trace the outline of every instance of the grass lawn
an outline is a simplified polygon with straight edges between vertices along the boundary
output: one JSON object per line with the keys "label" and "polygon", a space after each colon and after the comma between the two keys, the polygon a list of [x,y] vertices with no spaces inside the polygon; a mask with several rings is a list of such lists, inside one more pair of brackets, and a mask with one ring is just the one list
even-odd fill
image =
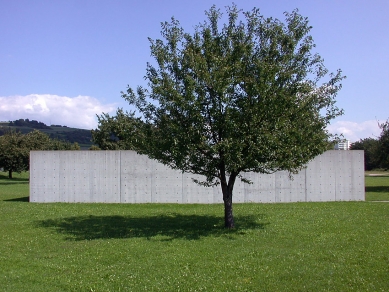
{"label": "grass lawn", "polygon": [[370,171],[365,173],[365,199],[368,201],[389,201],[389,171]]}
{"label": "grass lawn", "polygon": [[[231,231],[223,229],[223,205],[207,205],[151,204],[76,204],[54,203],[48,204],[28,203],[28,174],[17,175],[12,181],[6,179],[6,173],[0,173],[0,291],[389,291],[389,203],[365,202],[299,203],[269,204],[234,204],[234,210],[237,228]],[[381,189],[368,189],[371,183],[365,183],[370,194]]]}

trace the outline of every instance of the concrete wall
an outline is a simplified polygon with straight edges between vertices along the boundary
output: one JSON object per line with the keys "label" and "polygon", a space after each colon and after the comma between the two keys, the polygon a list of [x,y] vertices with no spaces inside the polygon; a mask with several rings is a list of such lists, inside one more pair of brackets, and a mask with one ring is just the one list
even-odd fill
{"label": "concrete wall", "polygon": [[[191,179],[201,177],[171,169],[145,156],[139,155],[133,151],[32,151],[30,157],[30,202],[95,202],[118,203],[222,203],[222,196],[220,186],[209,188],[195,184]],[[364,156],[363,151],[354,151],[329,151],[317,157],[308,164],[306,168],[290,180],[287,172],[278,172],[270,175],[251,173],[244,175],[254,183],[246,184],[237,179],[234,189],[233,202],[265,202],[334,201],[353,201],[364,200],[365,195],[364,182]]]}

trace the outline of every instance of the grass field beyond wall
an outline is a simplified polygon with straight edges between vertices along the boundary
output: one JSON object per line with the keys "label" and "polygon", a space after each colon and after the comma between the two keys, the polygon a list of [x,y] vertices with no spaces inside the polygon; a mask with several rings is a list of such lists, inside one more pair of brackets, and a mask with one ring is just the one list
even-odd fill
{"label": "grass field beyond wall", "polygon": [[[0,291],[389,291],[389,203],[379,202],[286,203],[282,204],[234,204],[234,210],[237,228],[231,231],[223,229],[223,205],[133,204],[68,204],[62,203],[42,204],[28,203],[28,174],[16,175],[14,180],[8,180],[5,173],[0,173]],[[376,192],[383,194],[376,179],[371,185],[368,177],[366,185],[370,197]]]}
{"label": "grass field beyond wall", "polygon": [[389,201],[389,172],[377,171],[370,171],[366,172],[365,181],[365,199],[368,201]]}

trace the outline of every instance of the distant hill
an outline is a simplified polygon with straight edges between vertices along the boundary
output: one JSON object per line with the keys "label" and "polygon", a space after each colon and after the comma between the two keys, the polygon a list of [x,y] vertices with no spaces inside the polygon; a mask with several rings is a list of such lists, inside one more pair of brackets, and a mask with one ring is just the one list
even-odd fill
{"label": "distant hill", "polygon": [[71,128],[66,126],[58,125],[51,125],[49,126],[43,123],[34,120],[24,119],[14,120],[16,121],[4,122],[0,122],[0,136],[4,135],[6,131],[11,129],[14,130],[19,131],[24,134],[31,132],[35,129],[45,133],[49,135],[53,139],[58,139],[63,141],[67,141],[71,143],[77,142],[80,145],[81,149],[87,149],[93,145],[92,141],[91,130],[80,129],[76,128]]}

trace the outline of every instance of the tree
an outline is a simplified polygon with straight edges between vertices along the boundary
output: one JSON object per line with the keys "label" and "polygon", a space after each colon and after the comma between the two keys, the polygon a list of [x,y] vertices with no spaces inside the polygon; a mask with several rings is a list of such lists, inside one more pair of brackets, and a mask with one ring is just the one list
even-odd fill
{"label": "tree", "polygon": [[29,150],[28,152],[31,150],[49,150],[51,149],[52,141],[48,135],[38,130],[32,130],[34,131],[28,133],[24,135],[24,141],[25,147]]}
{"label": "tree", "polygon": [[97,147],[99,146],[93,145],[87,150],[97,151],[95,150],[101,150],[101,148]]}
{"label": "tree", "polygon": [[378,140],[379,146],[379,153],[380,167],[383,168],[388,169],[389,167],[389,120],[386,121],[386,122],[379,125],[382,131]]}
{"label": "tree", "polygon": [[350,150],[364,150],[365,170],[371,170],[379,168],[389,169],[389,119],[385,123],[378,123],[378,125],[382,131],[378,139],[370,138],[362,139],[356,142],[351,145]]}
{"label": "tree", "polygon": [[122,109],[117,109],[116,116],[110,117],[107,113],[97,117],[99,125],[98,129],[92,131],[92,139],[95,144],[99,145],[100,149],[105,150],[116,150],[135,149],[131,137],[133,137],[135,133],[136,129],[138,129],[137,125],[142,122],[138,119],[136,119],[133,113],[124,112]]}
{"label": "tree", "polygon": [[377,139],[371,138],[365,138],[351,144],[350,149],[351,150],[364,150],[365,171],[366,170],[370,170],[381,167],[380,166],[379,149],[379,142]]}
{"label": "tree", "polygon": [[8,175],[10,179],[13,177],[13,172],[20,172],[25,170],[28,166],[28,158],[26,160],[26,156],[28,157],[28,151],[25,146],[23,139],[24,135],[19,132],[12,131],[8,131],[2,136],[0,136],[0,166],[5,170],[3,171],[8,171]]}
{"label": "tree", "polygon": [[[204,176],[206,180],[197,182],[206,186],[221,184],[224,204],[225,227],[234,228],[232,201],[234,184],[237,178],[249,183],[244,177],[245,172],[272,173],[283,169],[295,174],[312,159],[326,150],[330,135],[325,128],[333,118],[342,114],[342,110],[335,107],[335,99],[343,78],[340,70],[329,75],[320,56],[311,52],[315,45],[309,33],[311,29],[306,18],[299,15],[297,10],[285,14],[285,23],[276,19],[263,17],[257,8],[243,13],[234,6],[227,8],[227,22],[223,26],[219,22],[223,14],[214,5],[206,14],[207,20],[196,27],[193,34],[185,33],[178,21],[172,18],[171,22],[162,23],[162,36],[165,40],[151,40],[151,54],[155,59],[155,65],[147,64],[146,77],[149,89],[139,86],[136,91],[129,87],[121,96],[138,109],[128,116],[132,128],[126,138],[131,148],[175,169]],[[99,121],[102,128],[116,119],[103,114]],[[116,127],[126,126],[119,122]]]}
{"label": "tree", "polygon": [[77,142],[71,143],[67,141],[63,141],[56,139],[51,139],[50,144],[50,149],[46,149],[49,150],[79,150],[81,149],[78,143]]}
{"label": "tree", "polygon": [[71,143],[67,141],[63,141],[58,139],[51,139],[50,136],[38,130],[33,130],[35,131],[30,132],[25,135],[25,139],[27,146],[29,150],[80,150],[80,146],[77,142]]}

